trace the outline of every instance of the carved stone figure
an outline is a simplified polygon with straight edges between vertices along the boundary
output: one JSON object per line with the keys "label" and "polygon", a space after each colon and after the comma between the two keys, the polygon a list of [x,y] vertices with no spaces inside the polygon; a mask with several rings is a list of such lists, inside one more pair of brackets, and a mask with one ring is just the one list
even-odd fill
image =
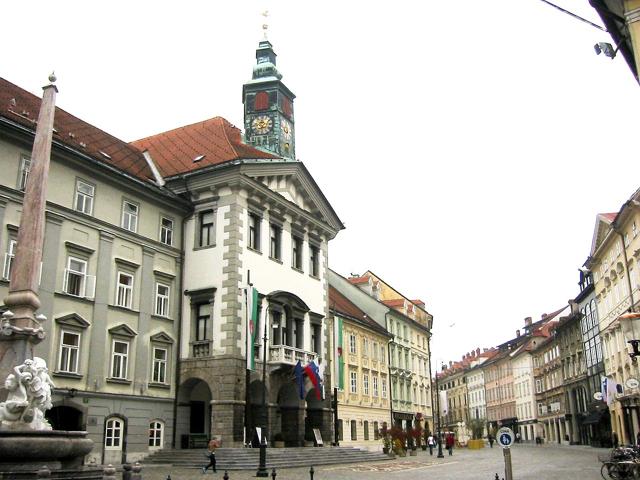
{"label": "carved stone figure", "polygon": [[51,387],[56,388],[48,374],[45,360],[35,356],[33,360],[28,359],[22,364],[14,367],[13,373],[9,374],[4,383],[8,393],[7,401],[0,403],[0,429],[17,429],[52,430],[51,426],[44,417],[45,411],[51,408]]}

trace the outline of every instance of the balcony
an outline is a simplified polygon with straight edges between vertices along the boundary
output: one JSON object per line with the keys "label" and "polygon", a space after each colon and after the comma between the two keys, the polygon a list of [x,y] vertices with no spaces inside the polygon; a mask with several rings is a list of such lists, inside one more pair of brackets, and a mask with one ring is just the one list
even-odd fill
{"label": "balcony", "polygon": [[286,345],[273,345],[269,347],[269,354],[268,363],[279,363],[283,364],[294,365],[299,361],[303,366],[314,360],[318,357],[317,353],[307,351]]}
{"label": "balcony", "polygon": [[209,357],[211,354],[211,340],[202,340],[198,341],[191,342],[192,350],[192,355],[194,358]]}

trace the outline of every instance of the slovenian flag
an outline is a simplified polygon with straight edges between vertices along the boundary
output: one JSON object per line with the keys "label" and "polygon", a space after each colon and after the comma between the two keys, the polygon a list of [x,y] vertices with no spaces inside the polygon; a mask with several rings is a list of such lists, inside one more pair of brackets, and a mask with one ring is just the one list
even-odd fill
{"label": "slovenian flag", "polygon": [[254,287],[250,286],[247,290],[247,330],[246,334],[247,342],[246,348],[247,356],[246,360],[247,362],[247,369],[251,370],[255,370],[255,356],[254,349],[258,326],[259,298],[259,293]]}
{"label": "slovenian flag", "polygon": [[305,373],[315,389],[317,399],[321,401],[321,394],[320,385],[321,381],[318,374],[318,369],[317,365],[313,362],[309,362],[304,368]]}

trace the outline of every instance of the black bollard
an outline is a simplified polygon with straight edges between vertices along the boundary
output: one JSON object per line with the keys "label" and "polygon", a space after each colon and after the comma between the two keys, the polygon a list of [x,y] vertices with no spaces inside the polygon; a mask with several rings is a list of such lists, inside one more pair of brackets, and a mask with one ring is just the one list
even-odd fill
{"label": "black bollard", "polygon": [[122,473],[122,480],[131,480],[132,470],[132,466],[130,463],[126,463],[122,465],[123,470]]}
{"label": "black bollard", "polygon": [[275,480],[277,475],[275,467],[274,469],[273,467],[271,475],[272,479],[273,480]]}
{"label": "black bollard", "polygon": [[310,476],[310,480],[313,480],[314,478],[314,470],[313,466],[311,466],[309,472]]}
{"label": "black bollard", "polygon": [[168,473],[167,478],[166,480],[171,480],[171,475],[169,474]]}
{"label": "black bollard", "polygon": [[499,476],[496,472],[494,479],[495,480],[500,480],[499,477]]}
{"label": "black bollard", "polygon": [[229,477],[228,472],[229,471],[225,470],[223,478],[223,480],[229,480]]}

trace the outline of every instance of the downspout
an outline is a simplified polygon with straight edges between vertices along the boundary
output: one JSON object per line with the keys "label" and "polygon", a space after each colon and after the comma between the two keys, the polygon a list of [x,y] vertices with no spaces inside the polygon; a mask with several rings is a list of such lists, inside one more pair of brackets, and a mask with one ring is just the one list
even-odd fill
{"label": "downspout", "polygon": [[[390,407],[391,423],[391,427],[395,426],[394,425],[393,404],[393,393],[392,395],[393,388],[393,384],[391,376],[391,356],[390,351],[391,353],[390,345],[395,337],[394,337],[392,333],[392,337],[389,341],[387,348],[388,359],[389,373],[389,397]],[[387,323],[388,311],[385,315],[385,330],[389,322]]]}
{"label": "downspout", "polygon": [[[179,281],[179,307],[178,317],[179,321],[177,339],[177,352],[175,370],[175,388],[173,411],[173,424],[172,447],[174,450],[176,447],[176,440],[177,434],[176,430],[177,424],[177,416],[180,380],[181,343],[182,336],[183,316],[184,293],[183,293],[185,273],[185,230],[186,222],[193,212],[189,212],[182,220],[181,235],[181,269]],[[188,189],[185,178],[185,187]]]}

